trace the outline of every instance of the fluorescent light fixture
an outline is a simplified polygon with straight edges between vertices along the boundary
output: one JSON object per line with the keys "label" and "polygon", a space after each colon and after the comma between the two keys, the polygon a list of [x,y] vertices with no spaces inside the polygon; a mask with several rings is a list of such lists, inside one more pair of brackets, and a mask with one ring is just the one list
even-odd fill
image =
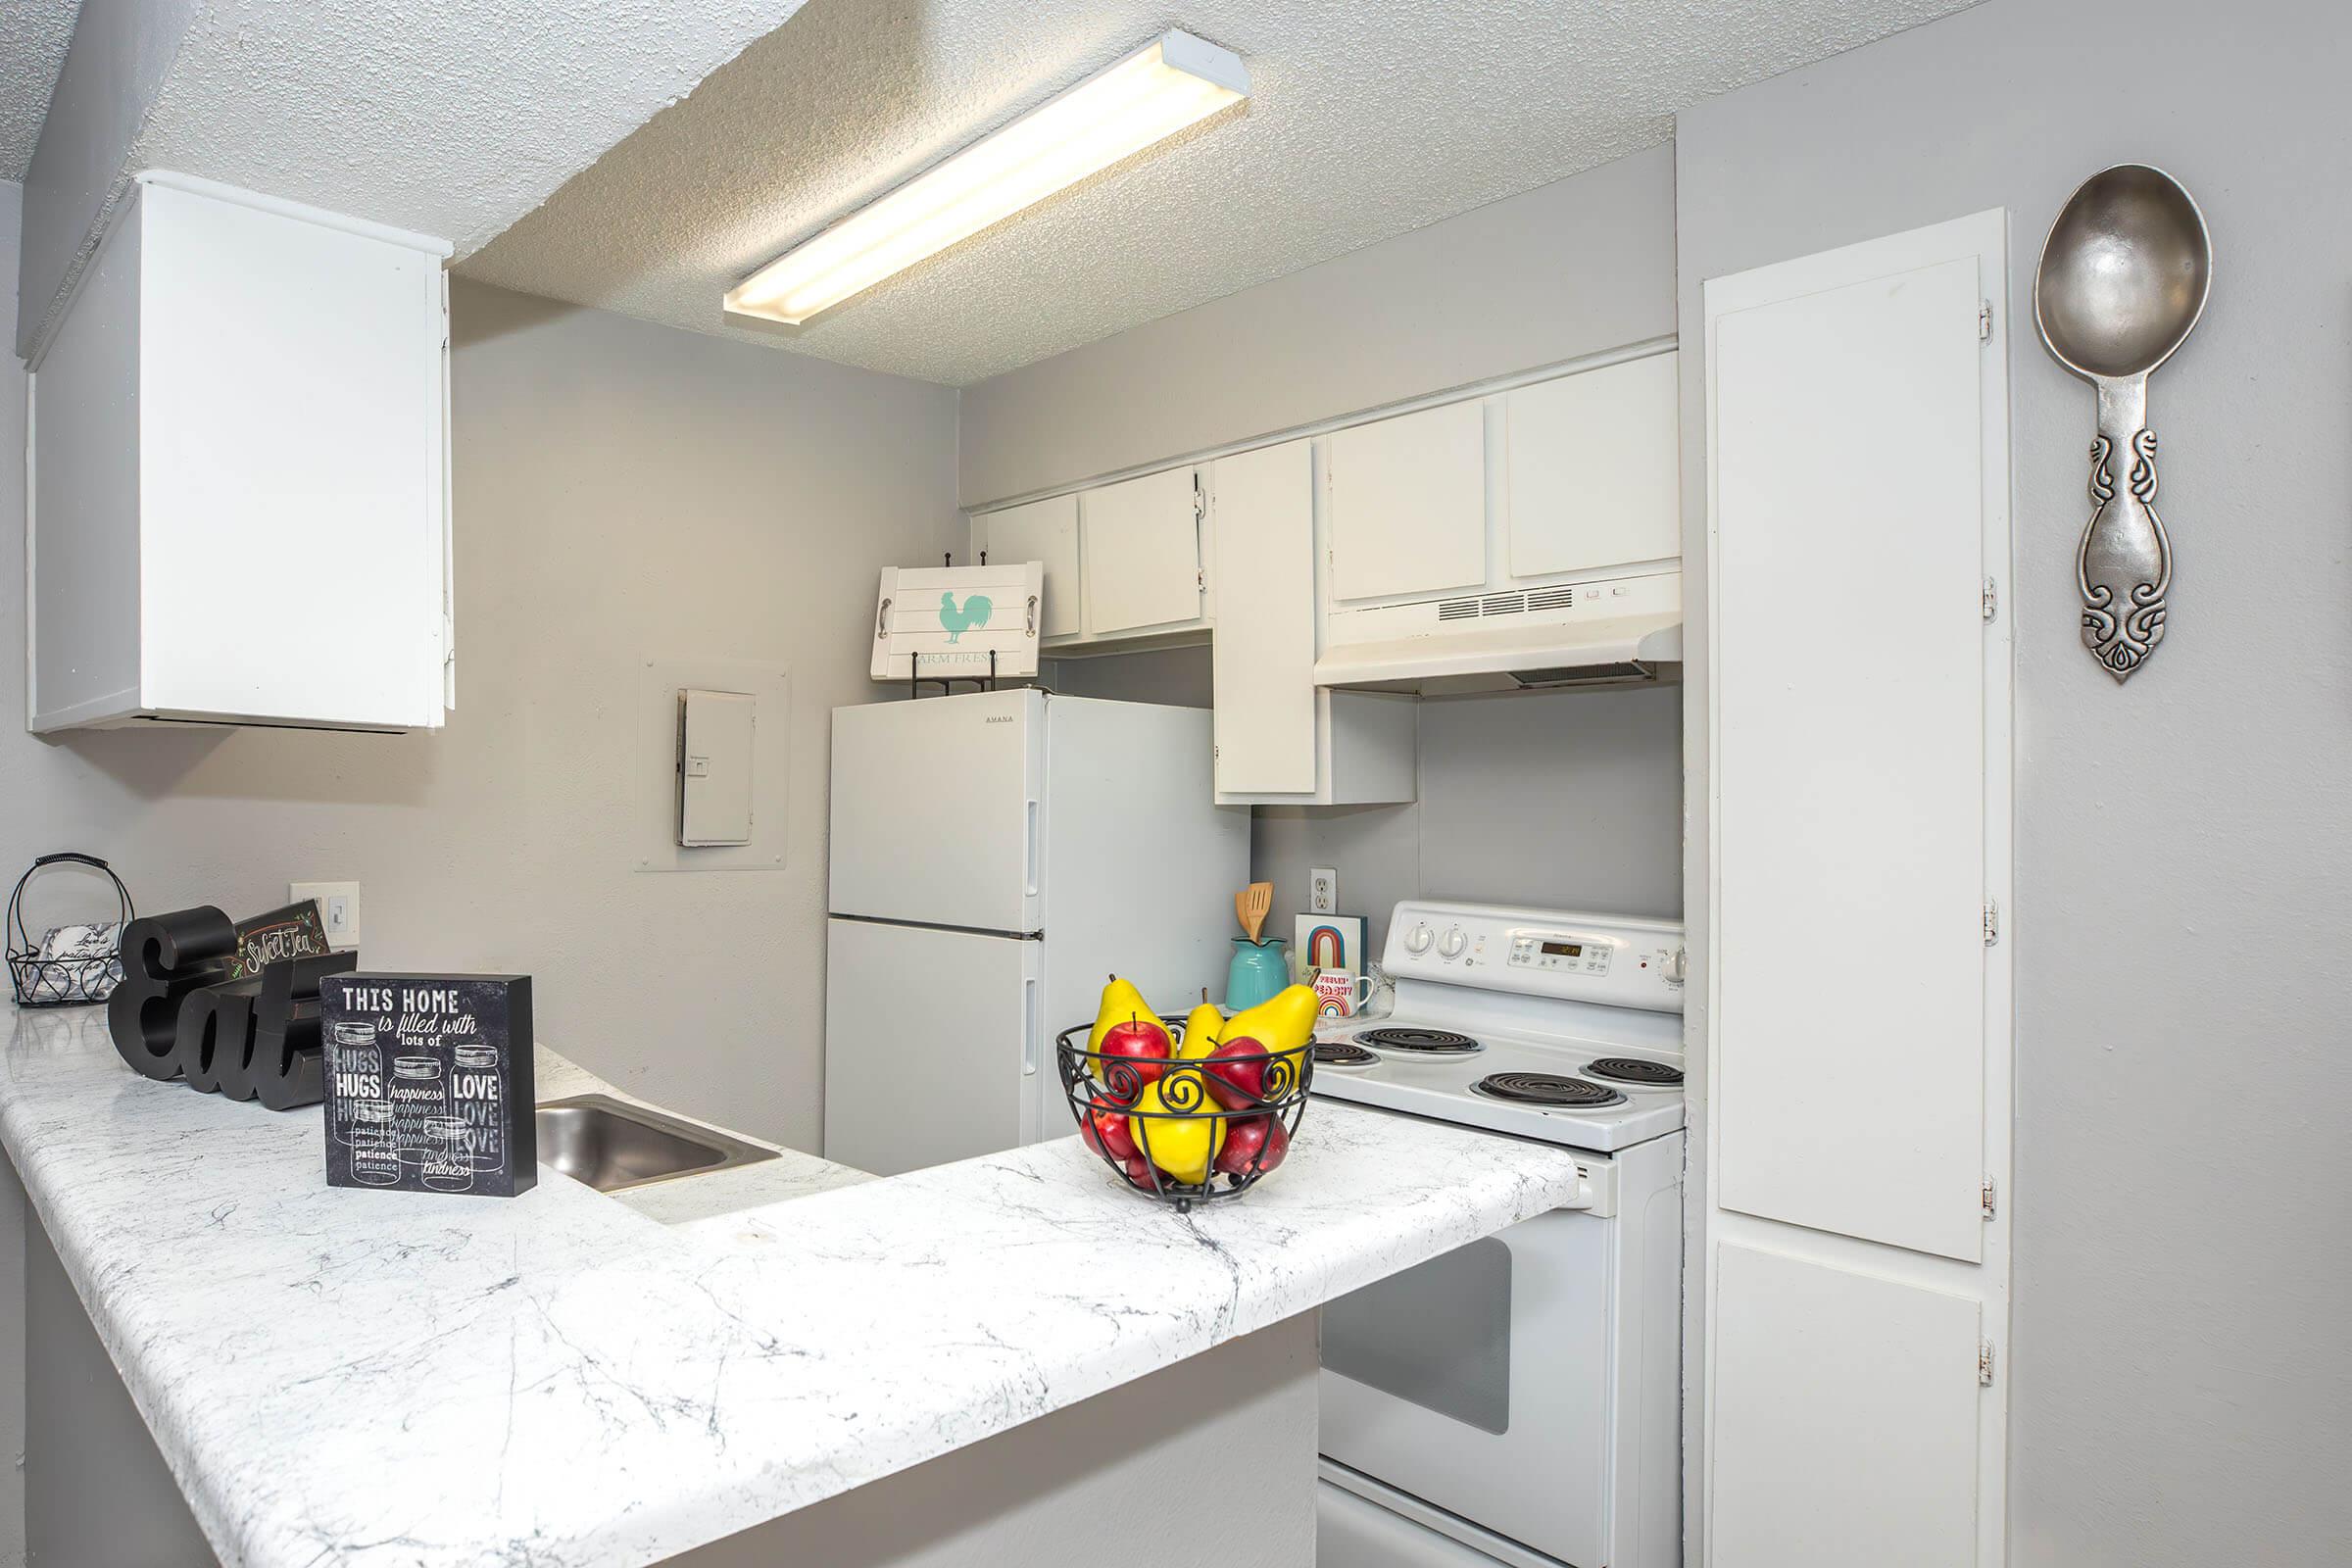
{"label": "fluorescent light fixture", "polygon": [[799,325],[833,306],[1248,96],[1249,78],[1238,55],[1173,28],[1113,65],[956,154],[760,269],[724,295],[729,312]]}

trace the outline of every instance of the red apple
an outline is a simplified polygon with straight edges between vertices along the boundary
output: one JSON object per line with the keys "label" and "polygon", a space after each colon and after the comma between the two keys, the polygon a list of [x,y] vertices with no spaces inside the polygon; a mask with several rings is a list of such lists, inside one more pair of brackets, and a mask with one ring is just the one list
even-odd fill
{"label": "red apple", "polygon": [[1226,1109],[1240,1109],[1255,1104],[1262,1096],[1267,1065],[1265,1046],[1247,1036],[1224,1040],[1201,1060],[1207,1077],[1209,1093]]}
{"label": "red apple", "polygon": [[1123,1166],[1127,1178],[1134,1187],[1146,1191],[1154,1191],[1154,1181],[1150,1164],[1140,1152],[1124,1161]]}
{"label": "red apple", "polygon": [[1234,1119],[1229,1125],[1224,1143],[1214,1162],[1214,1170],[1231,1175],[1246,1176],[1253,1167],[1260,1171],[1270,1171],[1279,1165],[1287,1155],[1290,1139],[1280,1120],[1270,1115]]}
{"label": "red apple", "polygon": [[[1105,1084],[1111,1086],[1115,1098],[1130,1103],[1143,1085],[1156,1081],[1165,1069],[1162,1064],[1174,1054],[1168,1035],[1158,1022],[1138,1017],[1112,1027],[1104,1036],[1099,1051],[1098,1068]],[[1130,1069],[1119,1064],[1127,1060],[1136,1064]]]}
{"label": "red apple", "polygon": [[1122,1164],[1137,1155],[1139,1152],[1129,1132],[1127,1114],[1115,1109],[1089,1110],[1081,1119],[1081,1137],[1087,1147]]}

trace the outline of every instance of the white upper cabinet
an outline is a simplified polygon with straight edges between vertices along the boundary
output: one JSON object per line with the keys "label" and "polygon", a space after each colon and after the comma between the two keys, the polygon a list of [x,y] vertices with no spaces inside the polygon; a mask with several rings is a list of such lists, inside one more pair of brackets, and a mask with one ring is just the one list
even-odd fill
{"label": "white upper cabinet", "polygon": [[1668,352],[1516,389],[1505,395],[1508,571],[1514,577],[1532,577],[1675,558],[1680,556],[1677,354]]}
{"label": "white upper cabinet", "polygon": [[1213,466],[1211,514],[1217,558],[1227,565],[1216,581],[1216,630],[1212,645],[1214,773],[1218,793],[1305,793],[1316,789],[1315,587],[1313,512],[1314,443],[1300,440],[1222,459]]}
{"label": "white upper cabinet", "polygon": [[1212,554],[1222,567],[1213,577],[1215,630],[1212,642],[1214,773],[1218,804],[1390,804],[1414,800],[1417,708],[1407,697],[1318,689],[1313,678],[1317,648],[1317,442],[1301,439],[1218,460],[1207,472]]}
{"label": "white upper cabinet", "polygon": [[1203,585],[1200,529],[1202,511],[1194,467],[1184,466],[1083,492],[1079,499],[1087,631],[1097,637],[1196,623],[1201,615]]}
{"label": "white upper cabinet", "polygon": [[1334,600],[1354,601],[1476,587],[1486,579],[1487,500],[1484,409],[1475,399],[1343,429],[1329,437],[1330,531]]}
{"label": "white upper cabinet", "polygon": [[439,726],[454,688],[448,536],[446,243],[173,174],[142,174],[32,365],[28,713],[33,731],[176,720],[390,729]]}
{"label": "white upper cabinet", "polygon": [[1078,505],[1076,496],[1059,496],[979,515],[973,521],[974,553],[986,553],[995,564],[1043,562],[1044,571],[1041,638],[1071,637],[1082,632]]}

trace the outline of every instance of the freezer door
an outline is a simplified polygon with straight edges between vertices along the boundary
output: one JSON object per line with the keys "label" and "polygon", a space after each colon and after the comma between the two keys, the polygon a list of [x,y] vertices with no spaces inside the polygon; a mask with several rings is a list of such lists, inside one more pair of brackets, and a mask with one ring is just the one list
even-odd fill
{"label": "freezer door", "polygon": [[1041,928],[1044,696],[1026,689],[840,708],[832,715],[830,912],[989,931],[1030,932]]}
{"label": "freezer door", "polygon": [[1037,941],[838,918],[828,921],[824,1157],[876,1175],[890,1175],[1012,1148],[1037,1138],[1040,1075],[1053,1070],[1044,1057],[1040,1000],[1041,945]]}

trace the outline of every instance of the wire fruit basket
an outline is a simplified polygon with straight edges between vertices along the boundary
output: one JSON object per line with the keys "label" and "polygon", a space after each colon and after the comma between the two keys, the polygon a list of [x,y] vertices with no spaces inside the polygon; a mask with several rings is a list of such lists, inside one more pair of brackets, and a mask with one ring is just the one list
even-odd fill
{"label": "wire fruit basket", "polygon": [[1156,1020],[1169,1041],[1170,1058],[1109,1054],[1089,1049],[1092,1023],[1063,1030],[1056,1038],[1056,1065],[1082,1141],[1117,1174],[1123,1185],[1188,1211],[1195,1203],[1237,1198],[1284,1160],[1305,1108],[1312,1075],[1311,1047],[1279,1053],[1233,1048],[1259,1044],[1245,1037],[1220,1043],[1216,1055],[1182,1059],[1183,1021],[1165,1015]]}
{"label": "wire fruit basket", "polygon": [[114,935],[118,944],[121,930],[136,913],[127,888],[104,859],[77,852],[58,852],[38,857],[15,885],[0,922],[15,1002],[22,1009],[84,1005],[105,1002],[122,978],[119,945],[103,953],[45,956],[42,944],[31,936],[22,915],[25,885],[43,868],[66,861],[94,867],[111,879],[120,903]]}

